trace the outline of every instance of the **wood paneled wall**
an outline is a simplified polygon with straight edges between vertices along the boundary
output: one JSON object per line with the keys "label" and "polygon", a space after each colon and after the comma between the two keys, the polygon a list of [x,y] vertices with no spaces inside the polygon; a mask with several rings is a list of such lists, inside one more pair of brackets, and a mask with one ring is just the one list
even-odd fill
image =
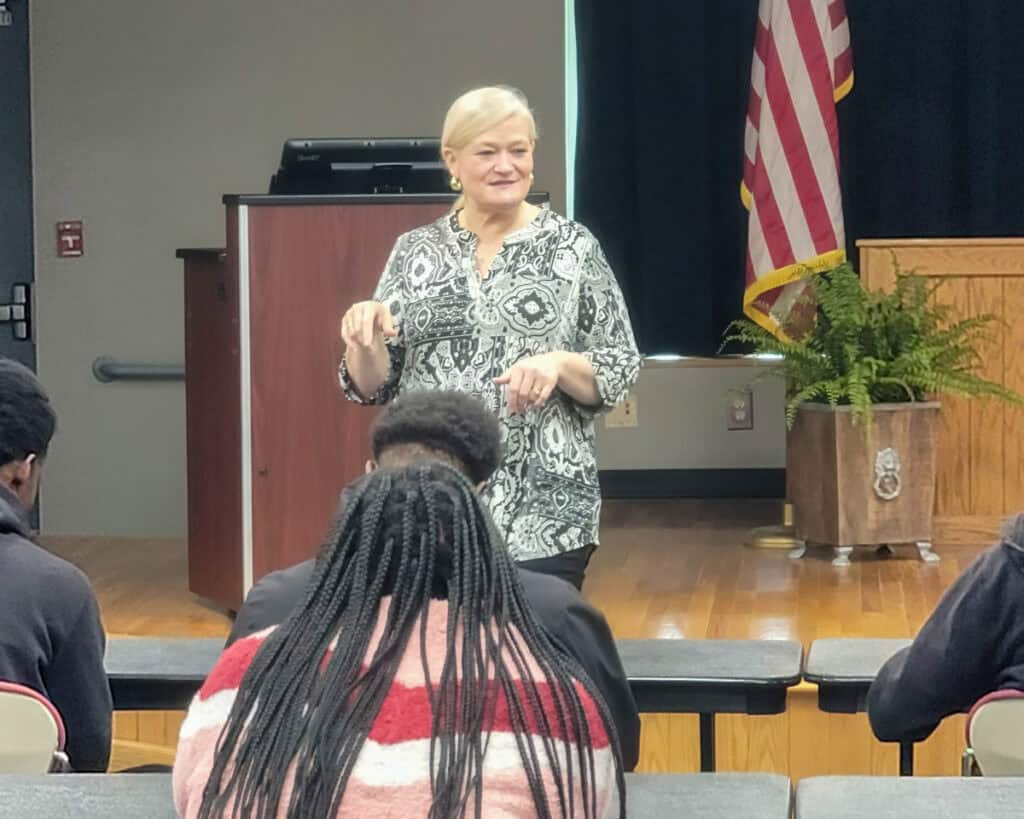
{"label": "wood paneled wall", "polygon": [[[718,771],[770,771],[790,776],[794,782],[804,777],[831,774],[894,775],[898,769],[898,746],[878,742],[872,735],[866,715],[825,714],[817,709],[817,687],[805,682],[790,692],[786,713],[770,716],[718,715],[716,729]],[[172,764],[183,714],[179,712],[120,712],[115,715],[115,740],[111,771],[148,763]],[[695,715],[646,714],[642,716],[641,756],[637,770],[643,772],[699,772],[698,720]],[[946,720],[929,740],[916,747],[916,773],[922,775],[957,775],[963,748],[963,716]]]}

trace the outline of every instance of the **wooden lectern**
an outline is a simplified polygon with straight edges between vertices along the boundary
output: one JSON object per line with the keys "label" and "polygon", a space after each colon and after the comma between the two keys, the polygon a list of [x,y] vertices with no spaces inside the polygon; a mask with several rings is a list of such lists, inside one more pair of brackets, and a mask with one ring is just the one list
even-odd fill
{"label": "wooden lectern", "polygon": [[370,298],[396,238],[403,232],[431,221],[452,207],[453,195],[315,196],[226,196],[226,249],[179,249],[185,268],[185,318],[188,472],[188,553],[190,590],[235,611],[254,582],[265,574],[312,557],[322,543],[342,487],[363,472],[368,455],[368,430],[376,411],[346,401],[337,382],[337,367],[342,351],[339,320],[352,302]]}

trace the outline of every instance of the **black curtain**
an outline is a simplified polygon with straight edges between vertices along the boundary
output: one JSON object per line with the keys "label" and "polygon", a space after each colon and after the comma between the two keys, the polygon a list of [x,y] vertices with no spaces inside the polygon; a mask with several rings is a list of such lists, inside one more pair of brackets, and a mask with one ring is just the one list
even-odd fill
{"label": "black curtain", "polygon": [[[579,92],[575,217],[592,229],[604,246],[629,303],[639,344],[644,353],[715,354],[726,324],[741,313],[747,216],[739,200],[745,113],[758,0],[576,0]],[[1024,235],[1024,4],[1011,0],[964,0],[930,3],[919,0],[847,0],[855,74],[854,91],[840,105],[842,181],[849,254],[856,260],[854,242],[860,237]]]}

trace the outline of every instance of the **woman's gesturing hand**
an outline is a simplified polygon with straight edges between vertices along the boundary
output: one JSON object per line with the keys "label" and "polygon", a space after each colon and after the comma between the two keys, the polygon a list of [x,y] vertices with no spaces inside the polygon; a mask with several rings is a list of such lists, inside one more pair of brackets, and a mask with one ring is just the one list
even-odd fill
{"label": "woman's gesturing hand", "polygon": [[395,337],[397,333],[391,313],[387,306],[378,302],[364,301],[353,304],[341,319],[341,337],[348,348],[369,349],[382,345],[385,337]]}
{"label": "woman's gesturing hand", "polygon": [[495,384],[506,387],[506,399],[509,411],[514,414],[523,413],[530,409],[540,407],[547,402],[559,382],[561,353],[552,352],[527,357],[517,362],[499,377],[494,379]]}

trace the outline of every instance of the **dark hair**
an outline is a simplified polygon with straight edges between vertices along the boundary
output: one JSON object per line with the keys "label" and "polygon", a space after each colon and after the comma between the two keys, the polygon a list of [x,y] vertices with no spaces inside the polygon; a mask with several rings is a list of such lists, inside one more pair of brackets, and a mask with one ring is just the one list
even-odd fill
{"label": "dark hair", "polygon": [[[350,775],[415,632],[425,641],[427,606],[440,585],[449,604],[446,655],[437,686],[431,685],[425,650],[420,653],[432,711],[430,758],[432,805],[428,815],[436,819],[480,815],[482,807],[482,771],[495,707],[488,680],[507,697],[515,741],[538,816],[550,817],[549,796],[564,816],[596,817],[597,795],[592,737],[577,684],[594,700],[610,742],[615,762],[621,816],[625,816],[624,787],[618,739],[606,705],[579,664],[551,643],[527,604],[514,564],[488,525],[488,517],[468,480],[451,468],[436,462],[375,471],[356,482],[332,529],[333,545],[318,561],[304,600],[261,645],[244,677],[218,742],[199,817],[221,816],[230,804],[245,817],[273,817],[286,806],[288,816],[334,817],[342,803]],[[371,655],[369,648],[383,597],[392,594],[379,644]],[[539,687],[549,685],[557,723],[545,712]],[[280,805],[285,781],[294,769],[294,784],[289,804]],[[569,751],[562,756],[549,737],[564,736]],[[552,795],[544,781],[545,761],[558,791]],[[531,658],[540,672],[531,674]]]}
{"label": "dark hair", "polygon": [[45,456],[56,428],[56,416],[47,394],[35,374],[19,362],[6,358],[0,358],[0,465],[23,459],[34,453],[41,458]]}
{"label": "dark hair", "polygon": [[499,423],[496,416],[478,399],[468,394],[454,391],[413,391],[402,395],[390,403],[377,418],[371,433],[371,446],[374,459],[379,462],[388,450],[404,446],[422,448],[426,454],[441,453],[450,456],[475,484],[486,481],[497,467],[502,453]]}

